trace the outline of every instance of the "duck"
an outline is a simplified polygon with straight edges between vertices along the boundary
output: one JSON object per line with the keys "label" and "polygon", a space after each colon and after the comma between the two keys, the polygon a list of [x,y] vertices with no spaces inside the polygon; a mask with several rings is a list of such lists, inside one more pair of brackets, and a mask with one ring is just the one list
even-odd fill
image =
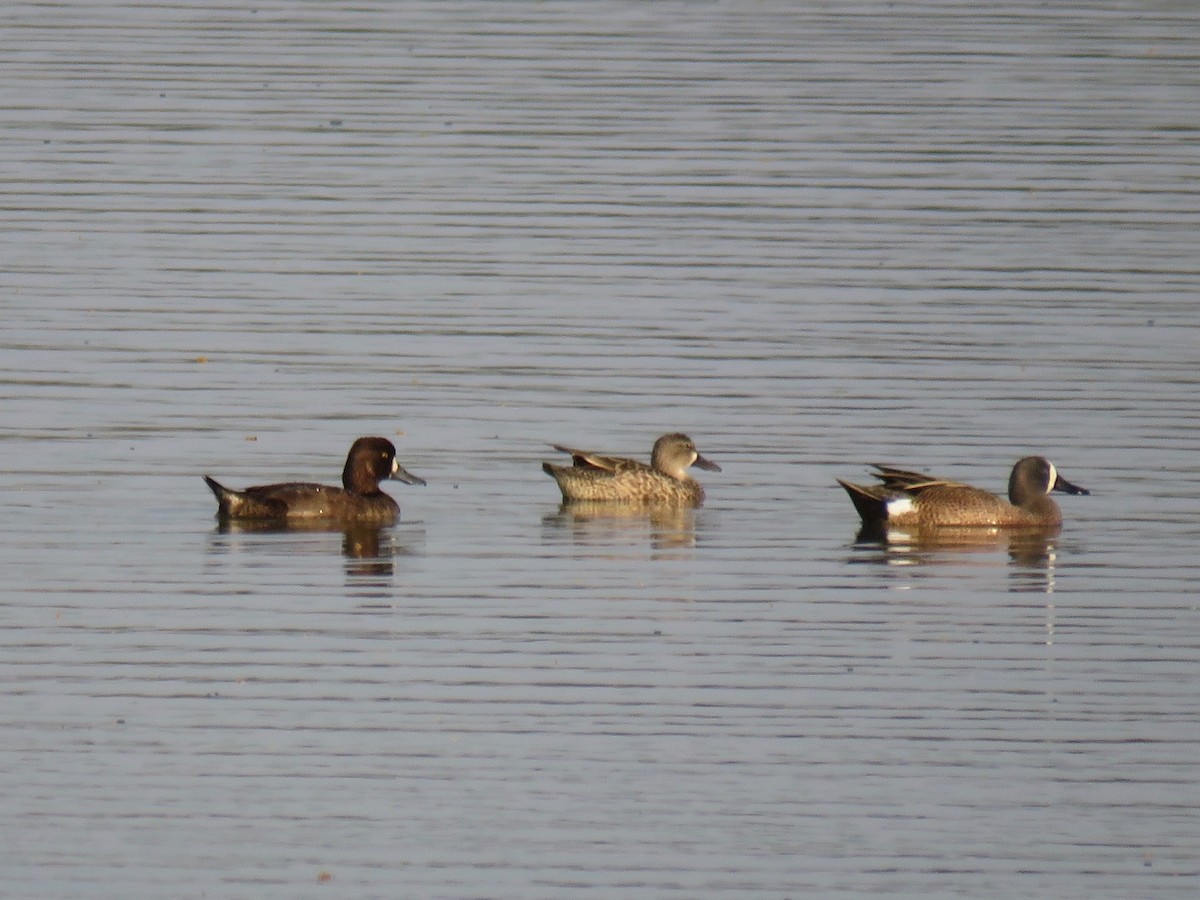
{"label": "duck", "polygon": [[341,488],[314,483],[292,482],[254,486],[238,491],[226,487],[207,475],[202,477],[218,501],[218,518],[225,522],[249,520],[299,524],[325,521],[346,524],[391,524],[399,517],[399,506],[392,497],[380,490],[380,481],[391,478],[412,485],[425,485],[425,481],[404,469],[397,461],[395,447],[389,439],[376,436],[365,436],[356,439],[349,450],[343,472]]}
{"label": "duck", "polygon": [[709,471],[721,471],[720,467],[700,454],[691,438],[684,434],[676,432],[660,436],[653,445],[650,465],[634,459],[606,455],[555,444],[550,446],[572,458],[572,465],[566,466],[543,462],[542,470],[557,481],[564,502],[612,502],[649,506],[700,506],[706,497],[703,488],[686,470],[692,466]]}
{"label": "duck", "polygon": [[908,470],[877,464],[872,466],[879,485],[864,486],[836,478],[849,495],[865,525],[872,527],[982,526],[1004,528],[1027,527],[1058,528],[1062,523],[1061,509],[1048,495],[1052,491],[1085,496],[1089,491],[1063,478],[1052,463],[1042,456],[1028,456],[1017,461],[1011,470],[1007,500],[981,488]]}

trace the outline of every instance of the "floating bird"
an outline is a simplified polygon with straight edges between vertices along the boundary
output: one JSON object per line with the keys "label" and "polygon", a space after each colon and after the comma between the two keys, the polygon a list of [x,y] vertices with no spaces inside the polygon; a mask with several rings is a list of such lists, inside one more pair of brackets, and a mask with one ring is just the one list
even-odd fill
{"label": "floating bird", "polygon": [[1009,482],[1008,501],[988,491],[965,484],[888,466],[874,465],[874,475],[881,481],[879,485],[865,486],[837,479],[849,495],[866,526],[914,526],[1058,527],[1062,521],[1060,507],[1047,495],[1054,490],[1070,494],[1090,493],[1060,476],[1052,463],[1039,455],[1020,459],[1013,467]]}
{"label": "floating bird", "polygon": [[218,517],[223,520],[269,520],[281,523],[324,521],[344,523],[367,523],[390,524],[399,516],[399,507],[394,499],[380,490],[380,481],[390,478],[410,484],[425,485],[424,480],[406,471],[396,460],[394,446],[388,439],[380,437],[359,437],[350,448],[343,472],[341,488],[312,483],[296,482],[255,486],[238,491],[227,488],[208,476],[203,477],[219,503]]}
{"label": "floating bird", "polygon": [[609,456],[553,444],[557,450],[572,456],[573,466],[561,466],[543,462],[542,470],[556,479],[565,502],[584,501],[608,501],[651,506],[700,506],[705,496],[702,486],[686,472],[692,466],[711,471],[720,471],[720,467],[700,455],[691,439],[680,432],[662,435],[654,444],[649,465],[633,459]]}

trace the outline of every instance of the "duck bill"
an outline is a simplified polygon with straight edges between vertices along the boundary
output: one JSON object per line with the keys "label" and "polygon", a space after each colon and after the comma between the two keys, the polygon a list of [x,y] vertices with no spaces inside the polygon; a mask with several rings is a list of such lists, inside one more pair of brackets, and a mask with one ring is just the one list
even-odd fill
{"label": "duck bill", "polygon": [[721,467],[702,456],[698,454],[692,465],[698,468],[710,471],[721,472]]}
{"label": "duck bill", "polygon": [[1052,491],[1058,491],[1069,494],[1078,495],[1089,495],[1090,491],[1066,480],[1059,474],[1051,488]]}
{"label": "duck bill", "polygon": [[390,478],[411,485],[427,485],[425,480],[409,472],[397,463],[399,462],[394,462]]}

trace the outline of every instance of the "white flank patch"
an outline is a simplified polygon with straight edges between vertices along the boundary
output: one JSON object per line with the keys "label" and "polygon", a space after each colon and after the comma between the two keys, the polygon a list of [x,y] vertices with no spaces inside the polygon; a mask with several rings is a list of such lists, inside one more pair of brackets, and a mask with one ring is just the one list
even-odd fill
{"label": "white flank patch", "polygon": [[889,519],[896,518],[912,512],[914,508],[912,499],[907,497],[897,497],[887,501],[886,506],[887,514]]}

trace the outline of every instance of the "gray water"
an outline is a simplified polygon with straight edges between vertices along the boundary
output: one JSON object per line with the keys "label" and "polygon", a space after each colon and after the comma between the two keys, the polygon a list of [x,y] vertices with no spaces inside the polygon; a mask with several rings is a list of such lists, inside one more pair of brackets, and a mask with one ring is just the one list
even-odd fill
{"label": "gray water", "polygon": [[[252,5],[25,2],[8,8],[0,58],[1,356],[0,893],[14,897],[1054,897],[1194,897],[1200,886],[1198,515],[1200,11],[1191,3],[340,3],[270,0]],[[869,462],[896,463],[1002,490],[1013,460],[1040,452],[1093,495],[1063,498],[1064,530],[1041,542],[992,536],[950,546],[856,543],[857,516],[834,477],[865,480]],[[376,534],[219,532],[202,472],[236,486],[274,480],[337,480],[348,444],[359,434],[386,434],[427,488],[390,485],[404,520]],[[588,516],[559,510],[557,488],[539,469],[552,441],[640,456],[666,430],[686,430],[723,472],[702,473],[708,504],[680,515]]]}

